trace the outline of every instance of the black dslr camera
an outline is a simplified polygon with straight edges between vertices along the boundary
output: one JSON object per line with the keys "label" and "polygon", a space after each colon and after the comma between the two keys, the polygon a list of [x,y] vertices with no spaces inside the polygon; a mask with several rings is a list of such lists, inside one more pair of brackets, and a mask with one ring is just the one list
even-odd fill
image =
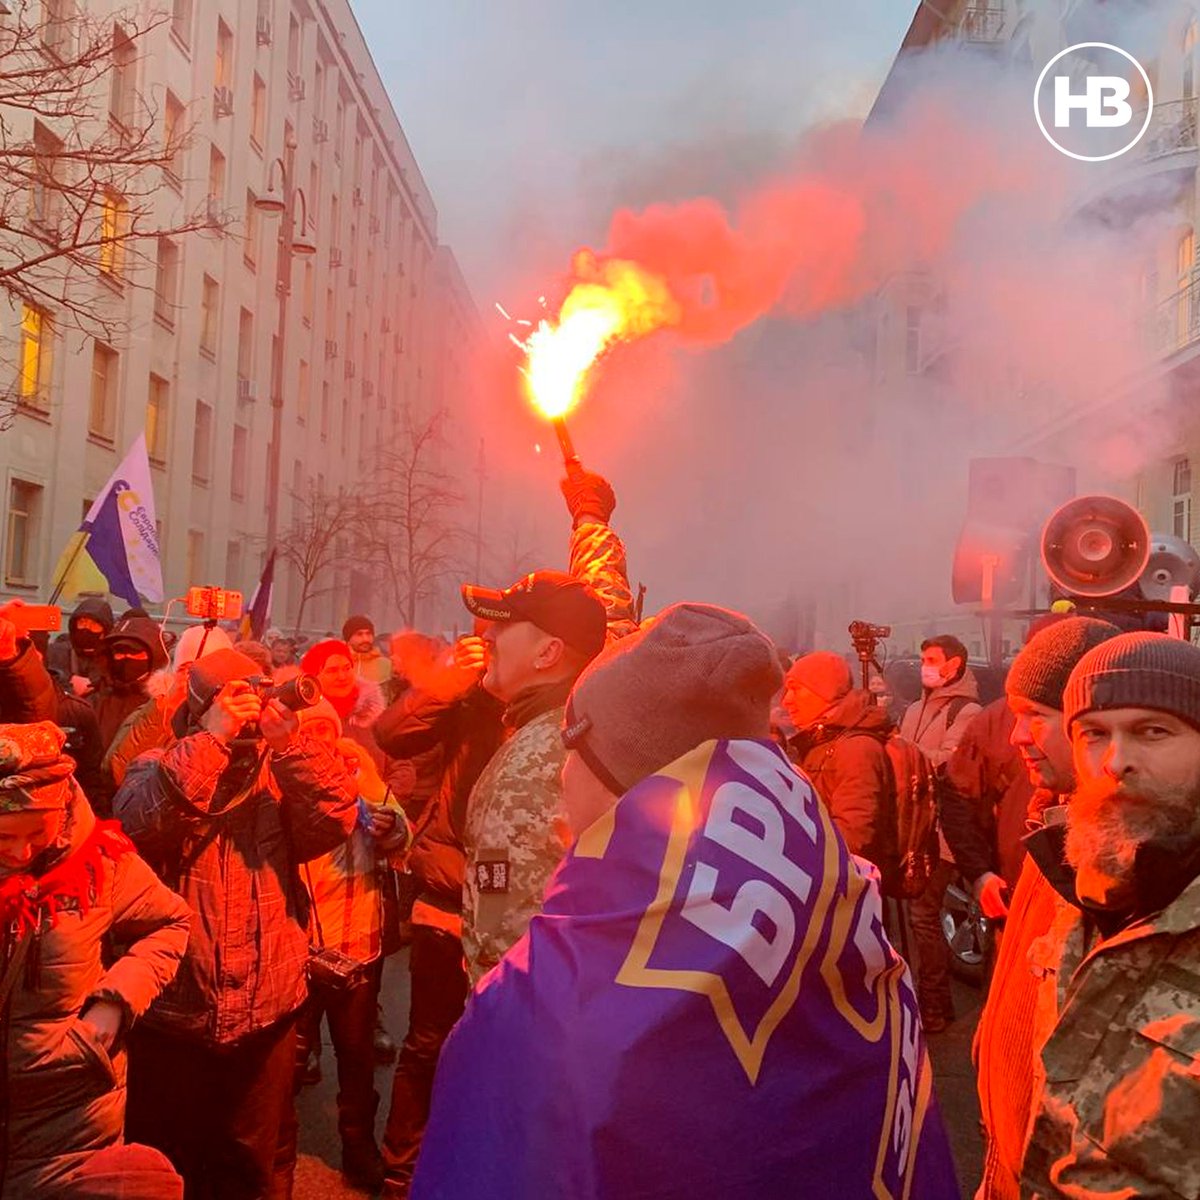
{"label": "black dslr camera", "polygon": [[[246,681],[259,698],[262,706],[273,700],[293,711],[300,711],[314,706],[323,697],[317,677],[307,674],[301,674],[278,686],[267,676],[250,676]],[[239,741],[258,740],[261,736],[261,730],[257,722],[244,726]]]}

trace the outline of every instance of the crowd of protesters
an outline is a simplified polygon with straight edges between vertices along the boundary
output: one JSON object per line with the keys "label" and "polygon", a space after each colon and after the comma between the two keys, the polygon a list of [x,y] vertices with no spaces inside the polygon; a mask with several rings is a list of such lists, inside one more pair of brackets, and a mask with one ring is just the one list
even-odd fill
{"label": "crowd of protesters", "polygon": [[[463,586],[472,633],[452,644],[403,630],[383,649],[369,616],[349,616],[339,637],[304,646],[276,630],[243,642],[209,622],[170,640],[146,613],[83,600],[56,641],[20,633],[20,602],[0,609],[0,1034],[6,1042],[0,1108],[0,1197],[289,1198],[299,1147],[296,1091],[320,1077],[323,1028],[334,1053],[342,1173],[351,1187],[398,1197],[960,1197],[924,1039],[955,1023],[942,897],[957,874],[1000,932],[974,1048],[986,1149],[978,1197],[1200,1197],[1200,647],[1070,614],[1036,619],[998,700],[983,706],[965,646],[951,635],[931,635],[921,648],[921,696],[893,715],[833,646],[787,657],[743,615],[706,604],[677,604],[643,620],[635,608],[607,481],[574,468],[562,485],[572,524],[567,571],[538,570],[503,590]],[[406,945],[410,1016],[398,1048],[380,1020],[384,959]],[[395,1061],[380,1142],[376,1067]]]}

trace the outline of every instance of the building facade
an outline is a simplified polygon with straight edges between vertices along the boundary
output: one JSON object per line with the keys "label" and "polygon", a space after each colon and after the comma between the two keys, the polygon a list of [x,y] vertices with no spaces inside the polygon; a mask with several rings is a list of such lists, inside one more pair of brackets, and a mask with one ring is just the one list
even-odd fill
{"label": "building facade", "polygon": [[[181,149],[158,172],[153,201],[158,228],[181,227],[200,212],[212,230],[159,239],[104,280],[123,334],[110,344],[78,332],[54,312],[16,302],[4,337],[18,366],[20,401],[13,425],[0,439],[7,517],[3,530],[4,590],[11,595],[45,597],[60,550],[132,441],[144,430],[151,459],[166,596],[181,596],[189,585],[219,584],[251,593],[265,560],[272,425],[272,359],[287,268],[281,257],[284,215],[263,211],[261,202],[284,196],[284,168],[294,193],[293,240],[308,254],[292,253],[284,326],[278,523],[281,532],[300,516],[301,496],[364,486],[376,446],[399,431],[405,410],[421,411],[437,403],[437,213],[347,0],[169,0],[170,17],[139,38],[111,84],[152,111],[167,142],[186,130]],[[348,581],[343,574],[324,582],[303,618],[310,629],[338,628],[349,604]],[[294,569],[280,568],[275,595],[275,624],[294,620],[301,584]],[[120,45],[120,6],[109,0],[86,0],[91,19],[114,21],[114,45]]]}

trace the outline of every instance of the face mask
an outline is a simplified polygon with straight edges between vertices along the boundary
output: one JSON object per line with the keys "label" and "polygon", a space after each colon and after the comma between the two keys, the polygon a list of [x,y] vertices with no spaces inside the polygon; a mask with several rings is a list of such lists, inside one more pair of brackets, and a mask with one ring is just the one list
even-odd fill
{"label": "face mask", "polygon": [[150,672],[149,664],[142,659],[112,659],[110,669],[111,676],[115,683],[126,685],[133,684],[148,676]]}
{"label": "face mask", "polygon": [[90,630],[76,630],[70,634],[70,642],[78,655],[85,657],[90,657],[95,655],[103,638],[104,634]]}
{"label": "face mask", "polygon": [[920,672],[922,686],[928,689],[934,689],[939,688],[945,684],[939,667],[934,666],[922,665]]}

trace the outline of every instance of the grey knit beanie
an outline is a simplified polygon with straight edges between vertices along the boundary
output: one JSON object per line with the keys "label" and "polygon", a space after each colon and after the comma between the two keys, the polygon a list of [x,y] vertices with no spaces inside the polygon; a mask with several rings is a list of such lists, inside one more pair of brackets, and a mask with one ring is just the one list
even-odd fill
{"label": "grey knit beanie", "polygon": [[1011,666],[1005,685],[1007,693],[1059,710],[1064,708],[1064,691],[1074,666],[1092,649],[1122,632],[1114,625],[1098,619],[1082,617],[1069,617],[1050,625],[1034,635],[1019,653]]}
{"label": "grey knit beanie", "polygon": [[686,602],[666,608],[649,629],[612,643],[581,673],[568,700],[563,732],[564,745],[577,751],[594,775],[618,796],[707,740],[768,737],[770,701],[783,680],[774,645],[750,620],[740,614],[714,606]]}
{"label": "grey knit beanie", "polygon": [[1064,713],[1068,727],[1079,717],[1091,711],[1125,708],[1143,708],[1171,713],[1200,729],[1200,647],[1160,633],[1135,632],[1123,634],[1094,648],[1082,658],[1071,674],[1065,694]]}

